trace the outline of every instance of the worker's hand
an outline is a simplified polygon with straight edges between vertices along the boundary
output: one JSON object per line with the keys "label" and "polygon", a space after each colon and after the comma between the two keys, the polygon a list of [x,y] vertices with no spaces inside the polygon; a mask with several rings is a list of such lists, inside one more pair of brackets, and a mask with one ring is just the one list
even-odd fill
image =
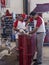
{"label": "worker's hand", "polygon": [[31,30],[29,33],[29,34],[33,34]]}
{"label": "worker's hand", "polygon": [[16,32],[20,32],[20,30],[14,27],[13,26],[13,30],[18,31]]}
{"label": "worker's hand", "polygon": [[20,34],[24,34],[23,30],[21,33],[20,31]]}
{"label": "worker's hand", "polygon": [[23,29],[21,29],[19,30],[20,34],[23,34],[23,32],[24,34]]}

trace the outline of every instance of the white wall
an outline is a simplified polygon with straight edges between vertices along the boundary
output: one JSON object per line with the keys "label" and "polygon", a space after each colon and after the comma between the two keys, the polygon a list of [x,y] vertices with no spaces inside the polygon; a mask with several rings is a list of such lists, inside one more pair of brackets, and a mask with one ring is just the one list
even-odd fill
{"label": "white wall", "polygon": [[43,12],[43,18],[45,22],[48,22],[49,18],[49,12],[45,12],[44,14]]}
{"label": "white wall", "polygon": [[8,0],[10,1],[10,5],[9,3],[10,7],[5,9],[9,9],[11,11],[9,12],[14,12],[18,14],[24,13],[23,12],[23,0]]}

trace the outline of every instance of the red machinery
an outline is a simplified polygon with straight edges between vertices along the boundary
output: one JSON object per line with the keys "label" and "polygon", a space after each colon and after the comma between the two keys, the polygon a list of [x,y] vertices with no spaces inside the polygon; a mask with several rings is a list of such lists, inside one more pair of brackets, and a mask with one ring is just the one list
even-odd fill
{"label": "red machinery", "polygon": [[35,34],[34,34],[31,36],[23,34],[24,35],[19,35],[19,65],[30,65],[34,56],[36,48],[36,45]]}
{"label": "red machinery", "polygon": [[46,30],[46,34],[44,42],[47,44],[48,43],[49,45],[49,28],[47,29]]}

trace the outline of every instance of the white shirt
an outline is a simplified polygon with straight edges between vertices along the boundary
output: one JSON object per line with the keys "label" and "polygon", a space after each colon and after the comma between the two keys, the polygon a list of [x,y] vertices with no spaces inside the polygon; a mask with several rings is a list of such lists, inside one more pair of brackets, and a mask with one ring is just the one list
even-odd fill
{"label": "white shirt", "polygon": [[[45,27],[44,20],[40,17],[42,21],[42,23],[38,29],[37,32],[46,32]],[[34,20],[34,27],[36,27],[37,21],[38,20]]]}
{"label": "white shirt", "polygon": [[[20,32],[25,30],[22,30],[26,28],[25,26],[25,22],[18,21],[17,28],[18,30],[19,28]],[[16,31],[15,34],[16,39],[18,39],[18,36],[20,33]]]}

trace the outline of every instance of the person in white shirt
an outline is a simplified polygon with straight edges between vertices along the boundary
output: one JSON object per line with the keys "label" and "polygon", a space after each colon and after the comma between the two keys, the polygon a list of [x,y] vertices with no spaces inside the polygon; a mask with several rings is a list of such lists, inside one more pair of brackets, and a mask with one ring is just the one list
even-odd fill
{"label": "person in white shirt", "polygon": [[23,15],[21,15],[19,20],[17,20],[15,21],[13,26],[15,31],[16,43],[16,48],[18,48],[18,37],[20,33],[24,32],[25,28],[25,21],[24,20],[25,16]]}
{"label": "person in white shirt", "polygon": [[35,65],[42,64],[42,52],[43,48],[42,50],[44,41],[46,31],[45,28],[44,20],[41,18],[43,17],[41,17],[35,12],[31,12],[30,14],[33,18],[35,25],[34,29],[29,33],[31,34],[36,33],[37,45],[36,43],[37,51],[37,58],[35,63],[33,64]]}

